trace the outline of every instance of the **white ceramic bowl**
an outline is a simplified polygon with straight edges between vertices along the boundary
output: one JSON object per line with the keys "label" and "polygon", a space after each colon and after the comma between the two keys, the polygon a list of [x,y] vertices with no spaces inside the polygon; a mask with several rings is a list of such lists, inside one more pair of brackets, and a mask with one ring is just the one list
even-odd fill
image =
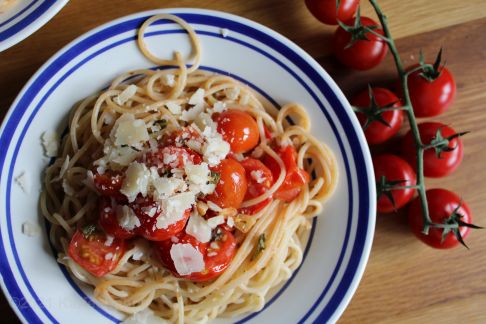
{"label": "white ceramic bowl", "polygon": [[[38,211],[38,204],[42,173],[47,163],[40,142],[40,136],[44,131],[53,129],[64,130],[68,111],[75,102],[105,87],[116,76],[125,71],[153,66],[140,52],[135,42],[136,30],[149,16],[164,12],[179,15],[194,27],[203,45],[202,68],[232,76],[248,84],[276,105],[297,101],[306,107],[311,117],[313,134],[328,144],[336,154],[340,173],[337,190],[325,207],[325,213],[315,218],[302,265],[293,276],[267,303],[262,311],[232,320],[265,323],[278,319],[280,323],[315,322],[335,322],[341,315],[358,285],[367,261],[373,236],[375,219],[375,185],[369,152],[359,124],[341,91],[325,71],[305,52],[286,38],[267,28],[243,18],[220,12],[195,9],[168,9],[140,13],[122,18],[104,25],[82,36],[64,48],[44,65],[31,79],[16,99],[1,128],[0,185],[1,230],[0,249],[0,269],[3,279],[2,286],[8,299],[23,322],[48,322],[91,323],[119,321],[123,315],[99,303],[93,298],[91,290],[72,279],[63,266],[58,265],[44,230],[40,236],[30,237],[22,233],[22,224],[26,221],[37,223],[45,230],[45,223]],[[176,24],[160,21],[147,30],[147,41],[154,52],[169,57],[176,48],[188,55],[190,47],[187,37]],[[30,181],[30,193],[24,193],[14,180],[23,171]],[[228,29],[227,36],[221,29]]]}
{"label": "white ceramic bowl", "polygon": [[4,12],[0,14],[0,52],[18,43],[36,31],[51,19],[69,0],[18,0]]}

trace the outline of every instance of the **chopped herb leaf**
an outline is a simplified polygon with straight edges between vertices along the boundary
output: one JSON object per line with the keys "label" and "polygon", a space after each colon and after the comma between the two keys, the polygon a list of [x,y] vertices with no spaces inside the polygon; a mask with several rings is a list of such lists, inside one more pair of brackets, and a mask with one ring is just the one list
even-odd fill
{"label": "chopped herb leaf", "polygon": [[89,225],[84,226],[81,231],[82,231],[84,237],[87,239],[94,233],[96,232],[96,225],[92,224],[87,224]]}
{"label": "chopped herb leaf", "polygon": [[220,173],[212,170],[211,169],[210,174],[211,179],[210,181],[211,183],[216,184],[218,183],[221,177]]}
{"label": "chopped herb leaf", "polygon": [[259,236],[259,237],[257,246],[254,254],[252,259],[256,259],[259,254],[266,248],[266,243],[265,245],[266,240],[265,233],[264,233]]}
{"label": "chopped herb leaf", "polygon": [[213,232],[212,241],[218,241],[220,240],[222,235],[223,235],[221,228],[217,227]]}
{"label": "chopped herb leaf", "polygon": [[162,129],[164,129],[167,125],[168,124],[167,120],[163,119],[159,120],[158,120],[153,123],[157,125]]}

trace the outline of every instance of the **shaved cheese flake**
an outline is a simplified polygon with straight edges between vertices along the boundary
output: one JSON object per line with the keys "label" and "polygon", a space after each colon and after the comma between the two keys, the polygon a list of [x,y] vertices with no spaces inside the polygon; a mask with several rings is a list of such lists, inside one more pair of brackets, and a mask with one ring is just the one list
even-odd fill
{"label": "shaved cheese flake", "polygon": [[192,236],[202,243],[210,242],[212,234],[212,229],[203,217],[202,217],[196,212],[190,217],[186,227],[186,233]]}
{"label": "shaved cheese flake", "polygon": [[25,221],[22,225],[22,233],[30,237],[35,237],[39,235],[41,231],[41,230],[40,226],[36,224],[29,221]]}
{"label": "shaved cheese flake", "polygon": [[175,115],[181,114],[182,110],[181,105],[177,104],[173,102],[170,102],[166,103],[166,105],[167,109],[173,114],[177,114]]}
{"label": "shaved cheese flake", "polygon": [[227,155],[230,151],[230,144],[222,139],[221,135],[217,134],[220,136],[213,136],[212,138],[208,138],[206,142],[203,146],[202,151],[204,160],[211,166],[215,166],[219,164]]}
{"label": "shaved cheese flake", "polygon": [[214,112],[219,113],[221,113],[228,109],[225,102],[217,101],[218,102],[214,103],[213,108]]}
{"label": "shaved cheese flake", "polygon": [[121,324],[162,324],[166,322],[160,319],[151,309],[147,307],[141,311],[127,317]]}
{"label": "shaved cheese flake", "polygon": [[71,186],[67,180],[68,179],[64,179],[62,183],[62,186],[64,191],[66,195],[70,196],[74,196],[75,192],[74,188]]}
{"label": "shaved cheese flake", "polygon": [[162,76],[162,80],[163,84],[167,86],[172,87],[175,85],[175,76],[172,74],[166,74]]}
{"label": "shaved cheese flake", "polygon": [[152,184],[156,191],[159,196],[159,199],[172,196],[176,191],[180,190],[184,190],[186,185],[183,179],[176,178],[172,177],[170,178],[164,177],[160,177],[156,179],[152,179]]}
{"label": "shaved cheese flake", "polygon": [[114,240],[114,236],[112,235],[107,235],[106,238],[106,240],[104,244],[106,246],[111,246]]}
{"label": "shaved cheese flake", "polygon": [[201,114],[204,110],[204,102],[194,106],[188,110],[183,111],[181,116],[180,119],[180,120],[190,122],[196,119],[200,113]]}
{"label": "shaved cheese flake", "polygon": [[238,97],[240,93],[240,88],[227,88],[224,90],[226,97],[230,100],[236,100]]}
{"label": "shaved cheese flake", "polygon": [[229,216],[226,223],[227,223],[227,224],[230,228],[234,227],[235,224],[234,219],[233,217]]}
{"label": "shaved cheese flake", "polygon": [[195,194],[192,192],[186,192],[180,193],[169,198],[161,200],[162,212],[157,218],[156,224],[156,228],[161,229],[165,229],[169,226],[179,221],[184,218],[186,210],[191,208],[195,203]]}
{"label": "shaved cheese flake", "polygon": [[189,181],[195,184],[205,184],[209,182],[210,178],[210,171],[207,163],[203,162],[202,163],[198,165],[194,165],[190,164],[185,165],[184,169],[186,173],[187,177]]}
{"label": "shaved cheese flake", "polygon": [[217,212],[220,212],[224,210],[213,202],[208,200],[207,203],[208,206],[210,210]]}
{"label": "shaved cheese flake", "polygon": [[213,229],[217,227],[219,225],[224,224],[225,220],[223,216],[219,215],[221,216],[216,216],[211,218],[207,220],[207,224]]}
{"label": "shaved cheese flake", "polygon": [[190,98],[188,103],[191,105],[199,105],[204,104],[204,102],[205,90],[201,88],[198,88],[194,94]]}
{"label": "shaved cheese flake", "polygon": [[263,175],[263,172],[260,170],[254,170],[250,172],[250,175],[252,178],[254,180],[259,184],[263,183],[266,179]]}
{"label": "shaved cheese flake", "polygon": [[220,28],[220,33],[224,38],[228,37],[229,33],[229,30],[226,28],[222,28],[221,30]]}
{"label": "shaved cheese flake", "polygon": [[182,276],[197,272],[203,271],[205,267],[205,263],[202,254],[194,247],[190,244],[186,243],[187,244],[173,244],[170,251],[170,254],[177,272]]}
{"label": "shaved cheese flake", "polygon": [[133,146],[149,140],[149,136],[146,125],[144,121],[140,119],[135,119],[134,114],[125,113],[120,116],[116,122],[110,135],[112,136],[113,142],[115,146],[120,146],[124,145]]}
{"label": "shaved cheese flake", "polygon": [[116,213],[119,225],[123,228],[127,230],[132,230],[141,225],[140,221],[134,212],[129,206],[125,205],[118,205],[116,208]]}
{"label": "shaved cheese flake", "polygon": [[133,85],[130,85],[126,88],[118,95],[113,99],[114,102],[119,105],[123,105],[135,95],[137,91],[137,86]]}
{"label": "shaved cheese flake", "polygon": [[144,164],[137,162],[132,162],[126,171],[125,179],[124,180],[120,192],[128,198],[129,202],[133,202],[138,194],[141,193],[145,197],[147,193],[147,189],[149,182],[150,176],[150,172]]}
{"label": "shaved cheese flake", "polygon": [[47,131],[42,134],[41,138],[42,144],[44,148],[44,154],[48,157],[53,157],[57,156],[58,152],[60,139],[58,134],[56,132],[52,131]]}
{"label": "shaved cheese flake", "polygon": [[31,185],[30,180],[28,177],[26,172],[24,171],[22,171],[15,179],[15,183],[17,183],[20,187],[24,193],[29,194]]}

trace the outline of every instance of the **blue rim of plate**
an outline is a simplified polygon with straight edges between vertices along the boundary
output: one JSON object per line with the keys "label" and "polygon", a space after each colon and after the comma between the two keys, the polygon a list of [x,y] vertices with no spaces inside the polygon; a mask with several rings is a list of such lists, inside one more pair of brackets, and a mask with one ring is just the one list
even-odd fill
{"label": "blue rim of plate", "polygon": [[[61,9],[63,5],[68,0],[33,0],[17,13],[5,21],[0,23],[0,28],[10,23],[14,23],[10,27],[0,32],[0,51],[9,48],[27,37],[34,32],[49,20],[57,11]],[[25,29],[35,23],[39,23],[38,27],[26,32]],[[35,9],[23,17],[21,17],[33,7],[35,7]],[[19,38],[17,40],[13,40],[14,36]],[[53,9],[52,15],[48,12]],[[10,43],[5,46],[4,45],[7,41]],[[21,35],[22,31],[26,34]],[[56,9],[55,5],[58,5]]]}
{"label": "blue rim of plate", "polygon": [[[205,10],[195,10],[203,13],[192,13],[187,9],[167,9],[159,12],[170,12],[179,16],[192,24],[204,25],[228,29],[251,38],[271,48],[292,62],[310,79],[328,101],[346,133],[346,137],[352,152],[352,158],[356,164],[357,184],[359,202],[358,206],[356,236],[349,252],[347,248],[355,205],[353,198],[349,164],[342,139],[338,135],[337,128],[329,114],[317,96],[301,78],[276,58],[263,50],[234,37],[226,37],[227,40],[249,47],[277,63],[295,77],[312,96],[329,122],[336,136],[344,160],[346,177],[348,181],[349,209],[346,234],[339,258],[332,275],[324,290],[299,322],[306,321],[320,305],[323,298],[325,298],[338,273],[344,271],[341,279],[328,301],[315,320],[320,323],[328,321],[343,312],[342,303],[347,304],[361,276],[368,257],[374,223],[374,206],[371,202],[373,178],[370,163],[369,152],[355,120],[343,104],[343,95],[340,99],[336,94],[336,86],[323,77],[324,71],[309,64],[311,58],[298,51],[296,46],[287,40],[288,45],[278,39],[283,37],[257,23],[258,29],[249,25],[256,23],[228,14]],[[84,51],[103,41],[128,31],[136,30],[145,20],[156,12],[136,14],[136,18],[129,16],[103,26],[69,45],[43,67],[29,83],[16,100],[2,126],[3,131],[0,137],[0,171],[5,163],[5,157],[17,124],[22,118],[35,95],[58,71]],[[10,213],[10,193],[15,162],[23,138],[34,117],[45,101],[60,83],[78,68],[94,57],[109,49],[136,38],[130,37],[124,40],[115,42],[90,55],[68,71],[50,88],[29,117],[14,150],[7,177],[6,217],[10,242],[16,265],[32,298],[25,298],[16,281],[7,259],[2,239],[0,237],[0,269],[3,279],[3,288],[12,298],[10,302],[21,301],[24,307],[17,307],[16,312],[30,322],[42,322],[27,301],[33,299],[48,318],[53,322],[57,322],[40,300],[33,290],[21,265],[13,238]],[[86,302],[111,321],[118,321],[90,300],[65,273],[66,278]],[[272,303],[290,283],[290,279],[286,284],[266,306]],[[219,34],[201,31],[195,29],[199,33],[222,38]],[[345,253],[351,253],[347,265],[342,264]],[[258,313],[252,313],[241,321],[249,320]],[[162,31],[146,34],[149,36],[168,32]],[[155,24],[165,24],[167,21],[160,21]],[[173,32],[183,32],[177,29]]]}

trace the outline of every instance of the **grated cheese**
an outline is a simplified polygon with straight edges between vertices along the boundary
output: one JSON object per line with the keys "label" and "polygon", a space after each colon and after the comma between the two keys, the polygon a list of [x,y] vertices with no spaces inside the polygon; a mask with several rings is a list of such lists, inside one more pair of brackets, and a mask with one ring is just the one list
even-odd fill
{"label": "grated cheese", "polygon": [[206,220],[202,217],[196,212],[190,217],[186,227],[186,233],[194,237],[199,241],[203,243],[209,242],[211,240],[212,232],[211,228]]}
{"label": "grated cheese", "polygon": [[134,114],[124,113],[117,120],[112,130],[110,135],[112,138],[115,146],[123,146],[121,145],[135,146],[139,145],[141,142],[145,142],[149,140],[149,136],[146,125],[144,121],[140,119],[135,119]]}
{"label": "grated cheese", "polygon": [[35,237],[39,235],[41,231],[41,230],[40,226],[36,224],[29,221],[25,221],[22,225],[22,233],[30,237]]}
{"label": "grated cheese", "polygon": [[170,252],[171,257],[174,263],[175,268],[179,275],[188,275],[192,273],[199,272],[203,271],[205,267],[205,263],[202,254],[194,247],[190,244],[186,243],[187,244],[176,244],[172,245]]}
{"label": "grated cheese", "polygon": [[164,76],[163,74],[162,80],[163,84],[167,86],[172,87],[175,85],[175,76],[172,74],[165,74]]}
{"label": "grated cheese", "polygon": [[195,203],[195,194],[192,192],[185,192],[183,193],[179,193],[169,198],[161,200],[162,212],[157,218],[156,224],[156,228],[161,229],[165,229],[169,226],[183,219],[186,210],[192,207]]}
{"label": "grated cheese", "polygon": [[198,88],[190,98],[188,103],[191,105],[200,105],[204,104],[204,102],[205,90],[201,88]]}
{"label": "grated cheese", "polygon": [[263,172],[260,170],[254,170],[250,172],[251,177],[259,184],[263,183],[266,179],[263,175]]}
{"label": "grated cheese", "polygon": [[141,225],[140,221],[134,212],[129,206],[123,205],[118,205],[116,208],[116,212],[119,225],[123,228],[127,230],[132,230],[137,227]]}
{"label": "grated cheese", "polygon": [[56,132],[52,131],[47,131],[42,134],[41,139],[42,144],[44,149],[44,154],[48,157],[53,157],[57,156],[58,152],[60,139],[58,134]]}
{"label": "grated cheese", "polygon": [[165,104],[167,108],[172,114],[177,114],[175,115],[181,114],[182,109],[180,105],[172,102],[169,102]]}
{"label": "grated cheese", "polygon": [[132,162],[126,171],[125,178],[121,187],[120,192],[127,197],[129,202],[133,202],[140,192],[144,198],[147,194],[147,192],[150,176],[150,172],[144,164],[137,162]]}
{"label": "grated cheese", "polygon": [[121,106],[123,105],[135,95],[137,91],[137,86],[136,86],[132,84],[126,88],[118,95],[112,100],[117,104]]}

